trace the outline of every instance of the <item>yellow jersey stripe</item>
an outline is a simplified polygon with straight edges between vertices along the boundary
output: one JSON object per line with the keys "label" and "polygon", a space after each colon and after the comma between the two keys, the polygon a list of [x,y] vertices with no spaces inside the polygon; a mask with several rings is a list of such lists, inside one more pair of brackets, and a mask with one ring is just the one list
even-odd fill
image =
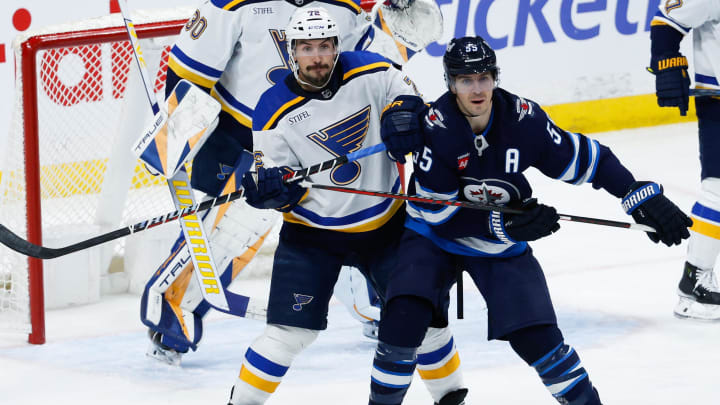
{"label": "yellow jersey stripe", "polygon": [[234,0],[223,6],[224,11],[225,10],[229,10],[246,0]]}
{"label": "yellow jersey stripe", "polygon": [[252,128],[252,119],[240,111],[232,107],[231,105],[224,101],[222,97],[216,92],[215,87],[211,91],[211,96],[217,100],[221,105],[221,109],[229,114],[238,122],[242,125],[248,128]]}
{"label": "yellow jersey stripe", "polygon": [[346,80],[351,77],[362,72],[374,69],[381,67],[387,67],[387,68],[391,67],[391,64],[387,62],[377,62],[375,63],[358,67],[351,70],[345,73],[342,80]]}
{"label": "yellow jersey stripe", "polygon": [[356,11],[356,13],[360,14],[363,10],[360,6],[353,1],[349,0],[336,0],[340,3],[346,4],[347,5],[352,8]]}
{"label": "yellow jersey stripe", "polygon": [[316,226],[294,215],[292,212],[288,213],[283,213],[283,219],[288,222],[295,223],[320,229],[327,229],[339,232],[355,233],[371,231],[379,228],[389,221],[398,210],[399,209],[404,206],[402,200],[395,200],[388,211],[382,216],[374,220],[355,227],[343,228],[324,228]]}
{"label": "yellow jersey stripe", "polygon": [[217,80],[213,80],[203,76],[187,68],[170,55],[168,62],[168,68],[172,70],[176,74],[180,77],[188,80],[203,87],[210,89],[214,86]]}
{"label": "yellow jersey stripe", "polygon": [[275,122],[279,117],[283,113],[288,109],[294,105],[304,100],[306,98],[299,96],[294,99],[289,101],[280,107],[271,117],[268,121],[263,127],[263,130],[267,130],[271,128]]}

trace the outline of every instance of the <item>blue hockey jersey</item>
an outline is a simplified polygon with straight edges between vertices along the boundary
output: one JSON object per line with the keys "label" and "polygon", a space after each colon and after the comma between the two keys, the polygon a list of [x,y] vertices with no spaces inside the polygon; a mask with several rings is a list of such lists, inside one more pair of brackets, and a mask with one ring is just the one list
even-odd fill
{"label": "blue hockey jersey", "polygon": [[[474,134],[468,121],[458,109],[454,95],[446,93],[433,103],[423,118],[425,146],[413,155],[414,172],[409,185],[409,193],[436,199],[456,200],[503,205],[514,205],[533,195],[531,186],[523,173],[530,167],[534,167],[547,176],[573,184],[591,183],[596,188],[603,188],[620,199],[634,181],[632,174],[623,166],[609,148],[581,134],[566,131],[557,126],[536,103],[498,88],[494,91],[491,118],[483,133]],[[500,241],[489,228],[490,212],[418,203],[408,203],[406,226],[434,241],[438,246],[451,253],[470,256],[490,256],[507,257],[521,254],[527,247],[526,242]]]}

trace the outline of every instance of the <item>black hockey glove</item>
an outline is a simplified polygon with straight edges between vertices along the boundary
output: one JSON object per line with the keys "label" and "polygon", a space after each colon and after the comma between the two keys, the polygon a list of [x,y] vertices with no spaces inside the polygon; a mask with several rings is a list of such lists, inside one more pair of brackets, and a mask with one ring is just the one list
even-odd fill
{"label": "black hockey glove", "polygon": [[257,169],[257,184],[253,178],[253,174],[249,172],[245,173],[242,180],[242,185],[245,190],[245,196],[248,204],[259,209],[277,209],[283,212],[287,212],[294,208],[304,195],[307,190],[296,183],[287,183],[283,182],[283,175],[293,170],[285,166],[267,168],[261,167]]}
{"label": "black hockey glove", "polygon": [[508,239],[513,242],[522,241],[533,241],[549,235],[555,232],[560,228],[559,217],[555,208],[542,204],[538,203],[536,198],[525,199],[519,209],[523,211],[521,214],[502,214],[493,212],[490,217],[490,222],[491,232],[501,240]]}
{"label": "black hockey glove", "polygon": [[686,116],[688,108],[690,79],[688,73],[688,63],[686,57],[678,52],[674,52],[651,58],[651,66],[647,69],[655,75],[657,103],[662,107],[678,107],[680,111],[681,116]]}
{"label": "black hockey glove", "polygon": [[677,207],[674,203],[664,196],[662,186],[653,182],[644,181],[633,183],[622,201],[623,208],[637,223],[647,225],[655,229],[655,233],[647,232],[648,237],[655,243],[662,241],[666,246],[678,245],[690,236],[687,228],[692,226],[692,220]]}
{"label": "black hockey glove", "polygon": [[392,103],[385,107],[381,119],[381,138],[387,149],[388,155],[391,159],[405,164],[405,155],[421,148],[423,144],[423,137],[420,123],[421,117],[427,108],[423,101],[420,97],[408,95],[399,95]]}

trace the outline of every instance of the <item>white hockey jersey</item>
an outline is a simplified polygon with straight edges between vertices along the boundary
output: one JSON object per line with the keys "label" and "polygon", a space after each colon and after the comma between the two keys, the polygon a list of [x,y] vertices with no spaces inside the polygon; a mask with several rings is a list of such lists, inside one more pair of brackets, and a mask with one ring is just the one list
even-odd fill
{"label": "white hockey jersey", "polygon": [[[416,94],[414,83],[392,65],[390,61],[375,53],[360,51],[341,53],[330,82],[323,91],[316,93],[305,92],[300,88],[292,75],[263,94],[257,105],[253,120],[253,135],[256,152],[256,164],[260,158],[265,166],[288,166],[294,169],[304,168],[382,142],[380,135],[380,116],[383,108],[401,94]],[[402,205],[401,201],[371,196],[352,194],[342,195],[334,191],[310,189],[303,200],[291,212],[284,214],[285,221],[341,232],[362,232],[374,230],[385,224]],[[398,192],[401,188],[397,165],[383,153],[378,153],[353,162],[312,176],[312,181],[321,184],[330,184],[362,189]]]}
{"label": "white hockey jersey", "polygon": [[341,30],[341,47],[348,50],[365,49],[373,40],[375,34],[369,15],[359,6],[359,0],[321,0],[292,2],[284,0],[209,0],[202,4],[186,24],[171,51],[169,58],[169,67],[175,74],[207,89],[212,89],[211,94],[220,101],[222,108],[247,128],[252,128],[251,117],[259,96],[267,89],[284,77],[289,68],[284,31],[292,15],[300,5],[319,6],[326,8],[335,19]]}
{"label": "white hockey jersey", "polygon": [[659,7],[659,11],[653,19],[652,24],[667,24],[684,34],[688,34],[692,29],[693,35],[695,82],[697,88],[720,89],[719,81],[720,75],[720,0],[663,0]]}

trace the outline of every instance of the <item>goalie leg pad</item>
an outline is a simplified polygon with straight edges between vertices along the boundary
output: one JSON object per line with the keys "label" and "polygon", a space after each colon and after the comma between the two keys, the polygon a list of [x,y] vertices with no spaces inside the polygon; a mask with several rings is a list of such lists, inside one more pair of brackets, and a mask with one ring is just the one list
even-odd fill
{"label": "goalie leg pad", "polygon": [[376,323],[380,320],[381,304],[380,298],[368,281],[356,267],[343,266],[341,270],[334,288],[334,295],[346,308],[352,317],[363,323]]}
{"label": "goalie leg pad", "polygon": [[247,350],[243,362],[239,376],[233,388],[230,403],[235,405],[246,404],[263,404],[276,389],[296,356],[316,339],[319,331],[302,328],[279,325],[269,324],[262,335],[253,342]]}
{"label": "goalie leg pad", "polygon": [[[202,319],[211,307],[204,301],[198,284],[193,281],[191,257],[181,234],[170,256],[154,274],[146,286],[141,303],[141,321],[151,329],[163,335],[162,343],[181,352],[187,352],[188,348],[196,349],[202,337]],[[279,217],[278,213],[268,210],[256,210],[240,200],[214,208],[203,220],[206,227],[214,227],[209,240],[219,267],[223,269],[219,279],[225,289],[232,281],[248,264],[256,254]]]}

